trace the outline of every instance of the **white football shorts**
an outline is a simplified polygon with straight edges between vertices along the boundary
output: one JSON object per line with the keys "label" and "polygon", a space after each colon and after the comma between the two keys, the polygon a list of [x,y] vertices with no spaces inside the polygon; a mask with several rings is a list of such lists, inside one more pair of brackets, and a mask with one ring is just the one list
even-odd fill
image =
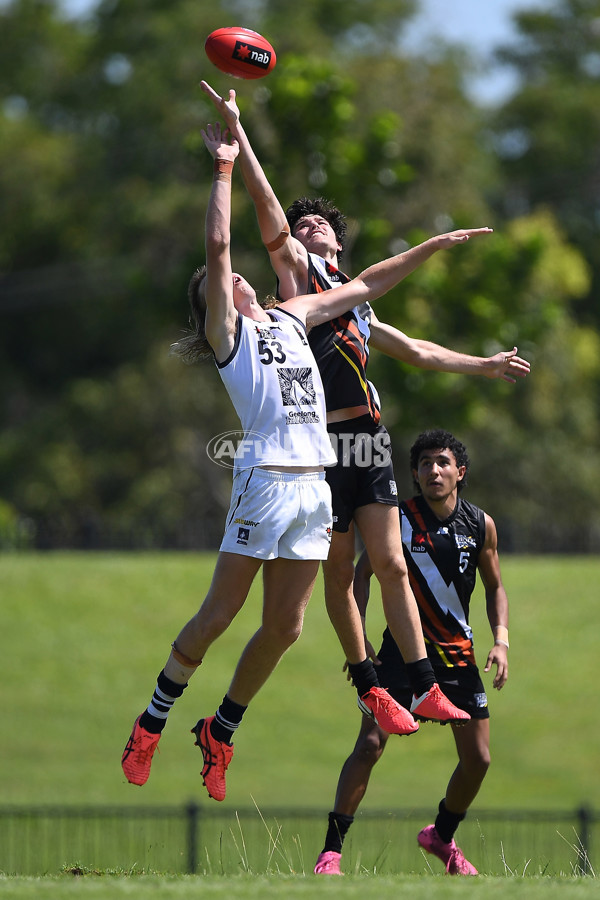
{"label": "white football shorts", "polygon": [[327,558],[331,540],[332,521],[331,492],[323,472],[301,474],[272,471],[256,467],[250,470],[241,470],[234,475],[231,503],[226,522],[226,526],[220,550],[267,560],[280,557],[297,560],[322,560]]}

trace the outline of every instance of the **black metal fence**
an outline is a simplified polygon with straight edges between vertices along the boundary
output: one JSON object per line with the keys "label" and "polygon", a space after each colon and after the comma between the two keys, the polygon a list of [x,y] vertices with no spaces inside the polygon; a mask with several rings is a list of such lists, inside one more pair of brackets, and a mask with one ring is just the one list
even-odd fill
{"label": "black metal fence", "polygon": [[[324,811],[296,810],[225,809],[191,804],[177,807],[95,807],[0,808],[0,873],[31,875],[54,874],[64,870],[217,874],[256,873],[310,873],[322,846],[326,828]],[[501,811],[471,811],[457,833],[457,841],[481,874],[556,875],[596,875],[592,863],[600,818],[592,809],[582,808],[571,812]],[[431,821],[431,810],[360,812],[344,844],[343,871],[350,873],[365,872],[387,874],[443,871],[441,863],[421,851],[416,842],[416,832]]]}

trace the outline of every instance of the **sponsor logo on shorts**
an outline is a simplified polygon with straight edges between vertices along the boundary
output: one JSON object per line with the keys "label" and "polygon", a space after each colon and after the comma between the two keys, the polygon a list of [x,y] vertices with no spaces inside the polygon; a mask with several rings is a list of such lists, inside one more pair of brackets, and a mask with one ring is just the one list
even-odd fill
{"label": "sponsor logo on shorts", "polygon": [[237,544],[247,545],[250,535],[250,529],[241,527],[238,530]]}
{"label": "sponsor logo on shorts", "polygon": [[398,494],[397,485],[395,480],[390,480],[389,483],[390,490],[390,494],[393,496],[397,496]]}
{"label": "sponsor logo on shorts", "polygon": [[239,524],[248,527],[257,527],[261,522],[255,522],[251,520],[247,520],[239,518],[234,519],[234,524]]}
{"label": "sponsor logo on shorts", "polygon": [[482,692],[483,693],[476,693],[474,696],[475,703],[478,708],[486,708],[488,705],[488,701],[486,693]]}

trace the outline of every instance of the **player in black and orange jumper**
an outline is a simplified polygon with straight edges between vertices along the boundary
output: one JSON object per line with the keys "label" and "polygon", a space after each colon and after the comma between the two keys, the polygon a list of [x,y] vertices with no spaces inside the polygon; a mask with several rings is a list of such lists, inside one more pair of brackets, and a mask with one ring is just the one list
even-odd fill
{"label": "player in black and orange jumper", "polygon": [[[470,722],[452,726],[459,762],[450,779],[435,822],[420,831],[417,839],[422,848],[442,859],[449,874],[472,875],[479,874],[454,841],[454,834],[479,790],[489,766],[489,712],[486,692],[475,659],[472,630],[469,624],[470,602],[479,572],[485,590],[487,614],[495,641],[487,656],[484,673],[496,665],[493,687],[500,690],[508,678],[508,601],[502,581],[498,556],[496,527],[492,518],[460,495],[466,481],[470,461],[465,446],[447,431],[435,430],[421,434],[411,449],[410,466],[418,494],[399,505],[403,547],[412,589],[417,601],[429,658],[443,692],[460,708],[470,713]],[[342,842],[368,786],[371,771],[384,751],[389,736],[365,715],[353,752],[342,767],[325,843],[315,867],[316,874],[340,874]],[[378,654],[380,679],[400,704],[410,704],[412,693],[403,657],[387,628]],[[356,567],[355,594],[360,612],[366,614],[371,568],[365,552]]]}

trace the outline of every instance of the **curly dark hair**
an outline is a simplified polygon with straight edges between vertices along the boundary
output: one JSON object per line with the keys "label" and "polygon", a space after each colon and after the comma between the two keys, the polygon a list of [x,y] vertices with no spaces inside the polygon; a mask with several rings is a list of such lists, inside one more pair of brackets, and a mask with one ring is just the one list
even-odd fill
{"label": "curly dark hair", "polygon": [[[438,428],[421,433],[415,441],[410,450],[410,465],[411,473],[418,468],[419,459],[422,453],[427,450],[434,450],[447,449],[453,453],[458,467],[465,466],[465,473],[462,480],[456,485],[459,492],[466,486],[470,463],[466,446],[451,433],[443,429]],[[418,482],[413,476],[413,482],[417,491],[421,492]]]}
{"label": "curly dark hair", "polygon": [[320,216],[327,220],[331,226],[342,249],[337,254],[341,259],[346,243],[347,227],[345,217],[334,204],[322,197],[313,199],[306,197],[301,197],[292,203],[285,212],[293,236],[295,226],[299,219],[305,216],[316,215]]}

